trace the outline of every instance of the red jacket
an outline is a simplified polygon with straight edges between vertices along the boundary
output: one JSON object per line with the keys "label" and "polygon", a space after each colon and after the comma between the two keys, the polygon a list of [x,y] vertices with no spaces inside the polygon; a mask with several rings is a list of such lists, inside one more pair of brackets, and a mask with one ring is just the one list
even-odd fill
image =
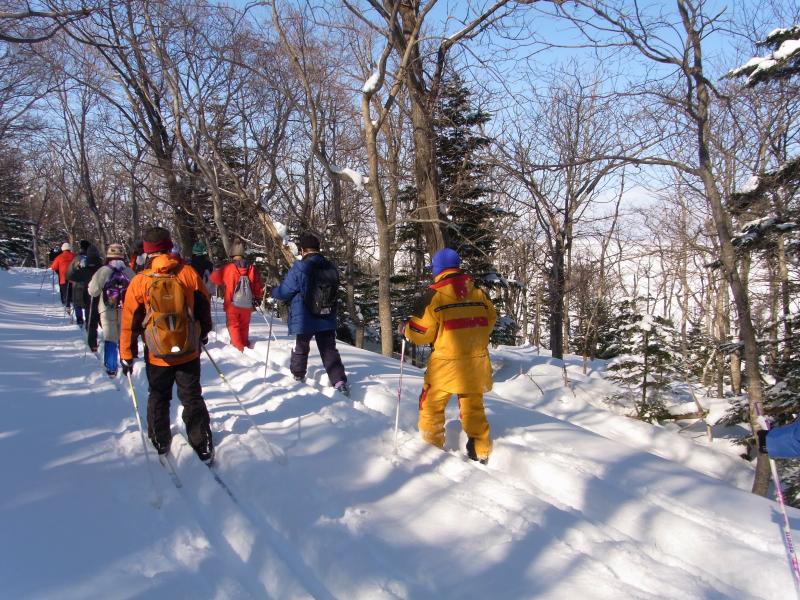
{"label": "red jacket", "polygon": [[59,283],[63,285],[67,283],[67,276],[66,278],[67,271],[75,255],[73,252],[67,250],[61,252],[53,261],[49,268],[59,274]]}
{"label": "red jacket", "polygon": [[252,264],[246,268],[238,267],[235,263],[231,262],[213,272],[210,277],[210,281],[217,285],[224,285],[224,309],[233,308],[237,308],[231,305],[232,297],[239,279],[241,275],[247,275],[252,291],[254,299],[259,299],[263,297],[264,289],[258,273]]}

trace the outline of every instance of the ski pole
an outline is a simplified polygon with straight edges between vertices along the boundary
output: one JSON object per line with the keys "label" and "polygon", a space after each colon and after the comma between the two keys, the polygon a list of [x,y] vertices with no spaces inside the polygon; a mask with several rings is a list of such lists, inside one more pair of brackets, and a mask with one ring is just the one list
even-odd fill
{"label": "ski pole", "polygon": [[217,332],[217,326],[219,322],[218,301],[219,300],[215,293],[213,297],[212,295],[212,300],[214,308],[214,312],[215,320],[214,327],[215,335]]}
{"label": "ski pole", "polygon": [[86,326],[86,336],[87,334],[86,345],[84,354],[84,358],[85,358],[87,350],[89,347],[89,343],[88,339],[90,326],[91,321],[93,317],[94,307],[95,303],[93,297],[89,296],[89,306],[88,317],[85,322]]}
{"label": "ski pole", "polygon": [[399,426],[399,418],[402,384],[403,368],[405,352],[406,338],[403,337],[401,344],[400,372],[398,386],[396,409],[396,413],[394,437],[394,454],[397,454],[398,450],[397,442]]}
{"label": "ski pole", "polygon": [[132,401],[132,405],[139,430],[146,458],[148,472],[150,480],[156,499],[156,508],[161,508],[162,500],[156,484],[152,469],[152,465],[149,452],[142,425],[135,393],[130,372],[128,373],[127,378],[129,385],[129,394]]}
{"label": "ski pole", "polygon": [[37,295],[41,295],[43,289],[43,285],[45,281],[47,272],[45,271],[43,271],[42,275],[42,279],[40,284],[40,288]]}
{"label": "ski pole", "polygon": [[[772,476],[776,490],[776,494],[783,518],[783,532],[786,549],[792,568],[795,581],[796,591],[800,599],[800,565],[796,554],[784,497],[781,481],[778,472],[775,460],[768,456]],[[757,402],[756,407],[756,411],[768,432],[771,429],[769,421],[764,418],[761,406]]]}
{"label": "ski pole", "polygon": [[[264,372],[263,379],[266,384],[266,380],[270,350],[272,338],[273,323],[274,319],[275,312],[276,311],[272,310],[270,318],[268,322],[268,339],[265,360]],[[266,317],[263,311],[259,310],[263,318],[267,321]]]}
{"label": "ski pole", "polygon": [[233,394],[237,402],[267,447],[271,455],[281,464],[286,464],[286,458],[282,451],[276,450],[274,445],[268,440],[248,410],[239,397],[236,391],[227,379],[217,364],[211,356],[204,343],[202,346],[204,351],[220,377],[225,383]]}

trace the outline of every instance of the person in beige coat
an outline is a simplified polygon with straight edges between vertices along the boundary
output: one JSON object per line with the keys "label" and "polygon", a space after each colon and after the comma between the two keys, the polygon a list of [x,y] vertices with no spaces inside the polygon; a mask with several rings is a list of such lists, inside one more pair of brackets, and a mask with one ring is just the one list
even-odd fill
{"label": "person in beige coat", "polygon": [[[88,293],[93,299],[93,307],[96,306],[94,313],[99,316],[99,322],[103,330],[104,344],[104,365],[110,377],[115,377],[118,369],[118,350],[120,335],[120,308],[124,299],[124,294],[128,284],[135,275],[134,271],[125,264],[125,252],[122,244],[110,244],[107,251],[105,264],[94,275],[88,285]],[[89,345],[97,349],[97,320],[89,325]]]}

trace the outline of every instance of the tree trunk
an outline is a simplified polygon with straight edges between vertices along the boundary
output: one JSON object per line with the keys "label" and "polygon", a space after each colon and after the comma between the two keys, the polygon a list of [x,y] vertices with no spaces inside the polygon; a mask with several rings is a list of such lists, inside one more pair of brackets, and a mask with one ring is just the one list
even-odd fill
{"label": "tree trunk", "polygon": [[413,45],[406,50],[410,53],[409,67],[404,71],[406,85],[409,92],[414,145],[414,169],[418,198],[418,208],[416,218],[421,220],[428,252],[432,254],[438,250],[446,246],[446,242],[439,203],[439,188],[435,142],[436,138],[432,118],[432,110],[435,100],[431,91],[426,88],[422,57],[420,51],[417,37],[412,33],[417,29],[419,16],[419,2],[400,2],[399,9],[402,20],[403,38],[404,46]]}
{"label": "tree trunk", "polygon": [[[736,252],[731,240],[731,225],[715,180],[710,150],[711,141],[709,117],[710,96],[702,65],[702,43],[700,34],[692,22],[684,0],[678,0],[678,5],[694,58],[693,70],[690,75],[696,87],[696,105],[693,115],[697,128],[698,160],[697,173],[702,181],[707,200],[710,206],[720,245],[720,260],[737,309],[741,339],[744,344],[744,353],[751,426],[753,433],[759,428],[756,421],[759,414],[763,412],[763,390],[759,365],[759,350],[751,313],[748,292],[739,275],[737,268]],[[769,459],[759,452],[752,491],[765,497],[768,492],[770,475]]]}
{"label": "tree trunk", "polygon": [[553,253],[552,264],[549,274],[549,281],[550,335],[550,345],[552,356],[559,359],[563,359],[563,318],[564,296],[564,258],[563,249],[560,243],[556,242]]}

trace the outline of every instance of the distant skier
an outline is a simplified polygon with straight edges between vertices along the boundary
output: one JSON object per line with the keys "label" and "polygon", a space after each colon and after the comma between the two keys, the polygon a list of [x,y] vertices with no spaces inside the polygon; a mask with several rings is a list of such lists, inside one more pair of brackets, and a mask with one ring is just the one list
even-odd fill
{"label": "distant skier", "polygon": [[79,326],[84,324],[84,316],[89,319],[90,299],[87,289],[89,282],[102,263],[97,247],[84,239],[80,244],[80,250],[79,255],[74,257],[66,273],[72,289],[72,300],[75,311],[76,322]]}
{"label": "distant skier", "polygon": [[130,258],[129,267],[136,273],[137,273],[143,270],[147,261],[147,255],[144,250],[144,246],[142,240],[136,243],[135,250],[131,253]]}
{"label": "distant skier", "polygon": [[457,394],[463,430],[468,437],[467,452],[470,459],[486,464],[492,449],[489,425],[484,412],[483,393],[492,388],[492,371],[487,347],[496,319],[496,311],[493,304],[483,291],[475,287],[473,278],[460,269],[460,256],[453,249],[445,248],[435,253],[432,258],[432,271],[434,279],[408,321],[399,323],[398,333],[416,344],[433,344],[433,350],[430,356],[419,401],[419,429],[423,440],[440,448],[445,446],[445,409],[452,394]]}
{"label": "distant skier", "polygon": [[149,257],[146,268],[132,279],[126,291],[121,314],[120,351],[122,373],[126,376],[132,373],[134,361],[138,354],[138,336],[142,336],[145,342],[145,359],[149,390],[147,414],[148,436],[159,454],[165,454],[169,451],[172,437],[170,425],[170,405],[173,384],[177,385],[177,394],[183,406],[182,414],[189,442],[201,460],[210,464],[214,455],[209,414],[203,398],[200,380],[200,344],[207,343],[207,336],[212,327],[208,292],[194,270],[169,253],[173,245],[169,232],[162,227],[153,227],[144,234],[143,248]]}
{"label": "distant skier", "polygon": [[217,286],[224,286],[223,306],[226,316],[227,327],[232,345],[242,352],[244,348],[250,346],[249,335],[249,327],[254,306],[260,304],[264,292],[264,288],[257,271],[244,257],[245,252],[243,244],[236,242],[231,247],[230,253],[231,261],[211,274],[210,281]]}
{"label": "distant skier", "polygon": [[[88,292],[93,298],[97,307],[96,312],[103,330],[104,344],[104,365],[108,374],[113,377],[117,375],[118,367],[118,348],[120,336],[120,311],[126,290],[136,273],[125,264],[125,252],[122,244],[110,244],[106,254],[106,264],[99,269],[92,278],[88,286]],[[94,352],[97,348],[97,331],[95,322],[90,322],[88,342]]]}
{"label": "distant skier", "polygon": [[295,348],[291,353],[290,369],[296,380],[303,380],[306,376],[311,337],[315,339],[323,363],[331,383],[338,391],[349,398],[350,392],[344,367],[336,347],[337,295],[339,284],[338,269],[320,253],[320,243],[317,237],[309,233],[303,233],[297,242],[303,258],[295,262],[280,285],[273,288],[271,294],[275,298],[289,302],[288,332],[296,335]]}
{"label": "distant skier", "polygon": [[72,291],[67,278],[67,271],[75,255],[72,251],[72,247],[70,243],[66,242],[61,245],[61,251],[52,262],[49,268],[58,274],[59,280],[60,297],[62,305],[68,310],[71,306]]}
{"label": "distant skier", "polygon": [[197,241],[192,247],[192,256],[189,263],[195,270],[209,290],[214,295],[209,285],[209,278],[214,269],[213,263],[208,255],[206,247],[204,243]]}

